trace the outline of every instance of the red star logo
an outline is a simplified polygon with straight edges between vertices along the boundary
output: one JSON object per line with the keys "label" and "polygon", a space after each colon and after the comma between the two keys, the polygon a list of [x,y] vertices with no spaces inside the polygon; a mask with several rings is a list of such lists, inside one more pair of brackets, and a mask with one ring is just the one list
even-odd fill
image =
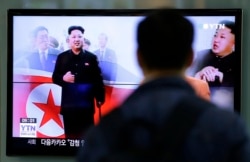
{"label": "red star logo", "polygon": [[49,94],[47,99],[47,103],[34,103],[37,107],[44,111],[44,114],[41,122],[40,127],[44,125],[46,123],[51,119],[55,121],[59,126],[63,128],[63,125],[61,120],[59,116],[60,110],[60,106],[55,105],[53,96],[51,91],[50,89]]}

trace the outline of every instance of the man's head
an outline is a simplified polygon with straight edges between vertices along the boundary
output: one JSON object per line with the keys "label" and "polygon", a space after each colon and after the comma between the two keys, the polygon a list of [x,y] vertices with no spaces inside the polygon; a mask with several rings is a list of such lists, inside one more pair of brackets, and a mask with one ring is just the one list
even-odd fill
{"label": "man's head", "polygon": [[80,26],[70,26],[68,29],[68,43],[70,48],[74,50],[77,50],[82,49],[84,39],[83,35],[84,33],[84,29]]}
{"label": "man's head", "polygon": [[225,27],[217,29],[215,34],[213,38],[212,45],[212,51],[217,55],[222,57],[232,53],[234,51],[235,41],[235,23],[231,21],[225,20],[218,23],[221,24]]}
{"label": "man's head", "polygon": [[108,39],[107,35],[105,33],[101,33],[98,37],[99,44],[100,48],[105,48],[107,43]]}
{"label": "man's head", "polygon": [[59,43],[57,39],[55,37],[49,36],[49,46],[52,48],[58,48],[59,47]]}
{"label": "man's head", "polygon": [[48,29],[46,27],[42,26],[38,26],[33,32],[33,36],[36,48],[38,48],[40,50],[44,51],[48,49],[49,45],[49,40]]}
{"label": "man's head", "polygon": [[138,55],[138,59],[139,63],[143,70],[180,70],[187,67],[191,64],[193,55],[192,50],[192,46],[194,35],[194,31],[193,26],[190,21],[189,21],[177,12],[170,9],[159,9],[159,10],[151,14],[141,21],[138,26],[137,31]]}
{"label": "man's head", "polygon": [[88,50],[89,50],[89,48],[91,44],[90,40],[89,40],[85,38],[84,37],[84,42],[83,49]]}

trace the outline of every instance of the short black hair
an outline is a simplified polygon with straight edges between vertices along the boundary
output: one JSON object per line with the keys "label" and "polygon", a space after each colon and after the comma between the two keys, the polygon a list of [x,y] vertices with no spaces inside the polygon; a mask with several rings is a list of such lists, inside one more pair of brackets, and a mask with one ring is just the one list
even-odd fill
{"label": "short black hair", "polygon": [[223,20],[218,23],[220,24],[224,24],[227,28],[231,29],[231,33],[234,34],[235,34],[235,22],[228,20]]}
{"label": "short black hair", "polygon": [[70,35],[73,30],[78,30],[82,32],[82,34],[84,34],[84,30],[85,31],[83,27],[79,26],[70,26],[68,29],[68,34]]}
{"label": "short black hair", "polygon": [[39,31],[43,31],[44,30],[48,32],[48,29],[44,26],[40,26],[36,27],[33,31],[33,34],[32,32],[33,37],[36,37]]}
{"label": "short black hair", "polygon": [[182,68],[185,64],[188,57],[191,53],[194,36],[194,31],[193,24],[176,10],[172,9],[159,9],[151,13],[138,24],[137,31],[137,38],[138,48],[145,63],[145,65],[152,69],[167,69],[171,68],[178,69]]}

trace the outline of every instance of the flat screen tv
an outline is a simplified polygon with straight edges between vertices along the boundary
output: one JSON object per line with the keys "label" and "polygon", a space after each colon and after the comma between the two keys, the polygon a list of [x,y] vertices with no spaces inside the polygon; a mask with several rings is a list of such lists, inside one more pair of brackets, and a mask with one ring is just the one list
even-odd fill
{"label": "flat screen tv", "polygon": [[[47,39],[49,43],[49,48],[53,49],[55,57],[61,52],[68,49],[68,36],[67,31],[69,26],[74,25],[82,26],[85,30],[84,34],[85,42],[84,50],[97,54],[98,49],[102,42],[98,39],[101,35],[106,39],[107,47],[112,53],[111,61],[99,61],[100,68],[105,65],[107,68],[102,70],[106,91],[106,101],[99,112],[97,108],[94,117],[96,125],[100,119],[100,114],[105,115],[122,102],[141,82],[143,76],[138,66],[135,55],[137,43],[135,38],[137,23],[149,12],[153,10],[137,9],[132,9],[120,10],[116,9],[102,10],[69,10],[51,9],[47,10],[43,9],[8,9],[8,45],[7,110],[7,155],[11,156],[16,155],[74,155],[78,147],[84,145],[84,139],[67,139],[64,134],[63,117],[60,113],[61,93],[61,87],[52,83],[52,73],[54,68],[55,60],[53,60],[47,65],[47,69],[41,69],[38,65],[35,60],[27,61],[33,55],[32,52],[37,51],[38,43],[35,37],[35,30],[38,27],[47,29],[47,35],[40,35],[40,41]],[[240,112],[241,80],[241,53],[242,9],[179,9],[193,24],[195,28],[195,40],[193,46],[196,60],[200,51],[212,49],[212,46],[217,49],[219,45],[211,42],[215,39],[217,29],[224,29],[225,25],[222,20],[226,20],[235,23],[235,44],[233,50],[235,54],[235,58],[228,63],[230,66],[227,72],[231,73],[233,84],[216,86],[210,85],[211,97],[211,101],[223,108],[225,107],[230,111]],[[187,75],[195,76],[195,65],[187,70]]]}

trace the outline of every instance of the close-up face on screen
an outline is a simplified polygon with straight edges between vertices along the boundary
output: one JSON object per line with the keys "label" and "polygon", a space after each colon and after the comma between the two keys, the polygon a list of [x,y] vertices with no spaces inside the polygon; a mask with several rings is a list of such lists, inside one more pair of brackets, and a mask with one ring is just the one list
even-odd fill
{"label": "close-up face on screen", "polygon": [[[142,83],[143,75],[137,62],[136,57],[137,44],[136,41],[136,29],[138,22],[145,16],[130,16],[126,15],[102,16],[91,15],[85,16],[74,16],[14,15],[12,18],[12,27],[10,32],[13,37],[12,43],[9,55],[12,55],[12,61],[9,73],[12,73],[12,80],[8,80],[12,92],[10,105],[12,127],[11,136],[16,139],[16,146],[20,140],[31,148],[37,145],[41,147],[79,147],[85,142],[77,138],[70,139],[65,136],[64,123],[64,116],[60,113],[62,100],[62,87],[52,82],[52,77],[57,61],[58,56],[62,53],[69,50],[82,48],[83,51],[88,51],[96,56],[102,75],[105,88],[105,101],[101,107],[101,115],[103,116],[107,114],[124,101],[129,94]],[[194,57],[193,64],[186,70],[186,75],[204,80],[208,83],[211,95],[210,101],[230,111],[234,111],[235,73],[237,73],[235,55],[241,55],[238,51],[236,44],[235,26],[236,16],[185,16],[193,23],[195,31],[195,37],[193,45],[194,53]],[[95,105],[94,124],[98,123],[100,119],[99,109]],[[84,30],[83,34],[80,30],[73,30],[69,35],[68,28],[71,26],[81,26]],[[41,51],[45,51],[45,57],[41,56]],[[83,91],[90,88],[87,85]],[[90,66],[88,62],[84,66]]]}

